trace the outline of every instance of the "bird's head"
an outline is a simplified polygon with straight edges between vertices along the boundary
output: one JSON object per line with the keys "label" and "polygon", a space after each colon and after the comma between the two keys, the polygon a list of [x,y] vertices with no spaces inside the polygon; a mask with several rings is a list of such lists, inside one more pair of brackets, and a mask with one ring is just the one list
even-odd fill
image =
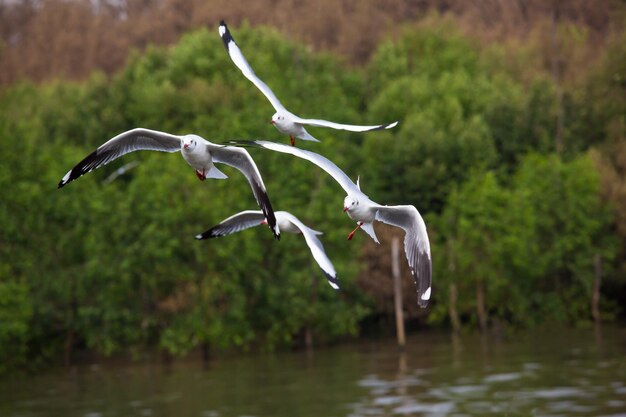
{"label": "bird's head", "polygon": [[359,204],[358,200],[348,195],[348,196],[345,197],[344,201],[344,205],[343,212],[349,212],[353,210]]}
{"label": "bird's head", "polygon": [[182,141],[182,145],[181,145],[183,150],[190,152],[194,151],[199,141],[200,137],[196,135],[187,135],[183,137]]}
{"label": "bird's head", "polygon": [[270,124],[272,124],[276,126],[278,125],[279,126],[285,123],[285,117],[277,112],[272,117]]}

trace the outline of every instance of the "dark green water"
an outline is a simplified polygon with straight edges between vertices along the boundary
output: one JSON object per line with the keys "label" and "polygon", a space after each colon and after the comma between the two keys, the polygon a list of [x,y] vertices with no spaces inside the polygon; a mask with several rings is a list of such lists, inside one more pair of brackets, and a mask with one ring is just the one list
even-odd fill
{"label": "dark green water", "polygon": [[626,416],[626,330],[605,326],[600,333],[593,330],[544,330],[512,335],[505,339],[483,338],[477,335],[463,336],[454,340],[447,334],[427,333],[411,335],[405,355],[399,353],[392,340],[363,342],[316,350],[312,357],[303,352],[251,355],[215,359],[206,370],[198,363],[186,361],[166,367],[159,365],[93,365],[0,382],[0,416],[5,417],[96,417],[159,416],[169,417],[276,416],[486,416]]}

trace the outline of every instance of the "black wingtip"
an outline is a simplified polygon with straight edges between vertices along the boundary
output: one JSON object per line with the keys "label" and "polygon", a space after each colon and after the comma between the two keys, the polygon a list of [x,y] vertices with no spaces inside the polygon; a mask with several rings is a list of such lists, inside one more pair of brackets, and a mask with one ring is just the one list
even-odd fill
{"label": "black wingtip", "polygon": [[195,239],[200,240],[215,238],[224,236],[225,235],[219,233],[215,233],[215,227],[214,227],[202,233],[195,236]]}
{"label": "black wingtip", "polygon": [[331,275],[326,272],[322,270],[322,271],[327,279],[332,288],[336,291],[338,291],[341,289],[339,283],[339,282],[336,276]]}
{"label": "black wingtip", "polygon": [[267,221],[267,223],[271,230],[276,240],[280,240],[280,233],[276,224],[276,220],[274,212],[270,202],[265,193],[265,200],[261,208]]}
{"label": "black wingtip", "polygon": [[82,175],[84,174],[82,173],[78,173],[76,169],[74,168],[68,172],[59,182],[57,188],[58,189],[59,189],[65,186],[69,183],[71,182]]}
{"label": "black wingtip", "polygon": [[109,162],[110,160],[115,159],[115,151],[110,149],[101,151],[97,149],[89,154],[68,172],[61,180],[58,185],[58,188],[61,188],[69,183]]}
{"label": "black wingtip", "polygon": [[220,23],[219,29],[218,30],[225,47],[228,52],[228,45],[231,41],[234,42],[234,40],[231,35],[229,30],[228,27],[224,21],[223,19]]}
{"label": "black wingtip", "polygon": [[280,231],[278,230],[276,217],[271,202],[267,193],[263,186],[260,185],[253,182],[253,186],[256,191],[254,192],[258,197],[257,201],[270,228],[276,240],[280,240]]}

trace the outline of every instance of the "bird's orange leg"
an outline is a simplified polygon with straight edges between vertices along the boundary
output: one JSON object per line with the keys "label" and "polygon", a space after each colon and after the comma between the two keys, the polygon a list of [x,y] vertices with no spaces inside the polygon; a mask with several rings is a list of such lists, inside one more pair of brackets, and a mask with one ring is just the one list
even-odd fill
{"label": "bird's orange leg", "polygon": [[353,237],[355,233],[363,224],[362,220],[361,222],[360,220],[358,223],[357,221],[357,227],[348,235],[347,240],[352,240]]}
{"label": "bird's orange leg", "polygon": [[290,140],[291,146],[295,146],[295,140],[294,136],[291,136],[290,134]]}
{"label": "bird's orange leg", "polygon": [[203,181],[206,180],[205,171],[206,170],[198,171],[200,170],[196,170],[196,174],[199,179],[199,180]]}

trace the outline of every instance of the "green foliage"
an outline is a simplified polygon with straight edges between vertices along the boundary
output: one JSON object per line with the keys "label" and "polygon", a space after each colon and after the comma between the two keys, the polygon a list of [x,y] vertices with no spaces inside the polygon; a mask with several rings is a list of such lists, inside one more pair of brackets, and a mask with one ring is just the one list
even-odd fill
{"label": "green foliage", "polygon": [[626,135],[626,47],[626,34],[622,33],[613,37],[601,56],[598,63],[590,75],[585,89],[581,96],[587,105],[581,115],[583,121],[581,135],[594,143],[600,143],[607,138],[615,140],[623,140]]}
{"label": "green foliage", "polygon": [[[366,312],[353,288],[353,261],[347,247],[338,245],[334,232],[322,237],[341,278],[343,298],[327,286],[303,239],[289,235],[275,243],[268,230],[252,230],[223,239],[198,242],[192,236],[238,211],[257,207],[246,180],[236,169],[224,168],[229,180],[199,183],[182,158],[154,152],[131,154],[57,191],[56,184],[66,171],[95,147],[121,131],[139,126],[176,133],[194,132],[216,142],[234,138],[281,136],[267,123],[273,111],[266,99],[234,68],[218,37],[203,30],[186,36],[177,47],[170,50],[151,48],[143,56],[135,56],[124,71],[110,80],[97,74],[84,84],[57,83],[36,88],[25,83],[8,91],[1,103],[0,123],[2,144],[12,143],[0,157],[1,217],[0,251],[7,274],[32,289],[24,301],[32,304],[32,314],[14,322],[30,331],[20,334],[7,333],[7,337],[26,337],[35,347],[34,355],[57,355],[71,337],[78,337],[74,343],[105,354],[129,350],[139,353],[154,345],[181,355],[203,343],[218,348],[259,346],[268,349],[295,344],[304,327],[311,327],[321,341],[357,333],[359,320]],[[237,31],[251,62],[292,108],[304,107],[314,116],[358,121],[356,90],[360,79],[329,56],[314,56],[303,48],[281,41],[277,33],[243,28]],[[339,209],[342,199],[332,181],[313,167],[280,155],[252,151],[266,182],[275,209],[291,211],[308,224],[329,231],[349,224]],[[135,159],[140,165],[108,185],[103,182],[116,168]],[[277,53],[271,60],[262,51],[269,48]],[[300,96],[300,91],[319,91],[318,95]],[[330,138],[323,146],[330,150],[335,144]],[[318,200],[310,200],[312,187]],[[346,141],[349,133],[336,140]]]}
{"label": "green foliage", "polygon": [[493,168],[504,159],[510,158],[506,145],[516,139],[510,137],[512,130],[521,130],[518,120],[523,96],[521,88],[505,76],[492,77],[480,64],[478,56],[469,43],[451,28],[444,27],[410,32],[397,42],[383,45],[368,68],[368,77],[373,85],[378,86],[378,93],[373,97],[369,113],[374,120],[401,120],[400,128],[385,134],[367,136],[365,147],[365,161],[370,166],[377,164],[383,175],[375,177],[373,185],[387,202],[411,202],[425,212],[440,212],[452,187],[464,181],[469,170]]}
{"label": "green foliage", "polygon": [[0,323],[3,323],[0,327],[0,374],[12,367],[23,366],[27,364],[28,343],[30,331],[30,322],[32,318],[33,310],[29,296],[28,289],[25,285],[7,280],[8,271],[4,270],[0,270]]}
{"label": "green foliage", "polygon": [[431,79],[435,79],[447,72],[462,69],[473,75],[479,68],[478,55],[467,38],[463,37],[454,27],[452,21],[442,21],[437,24],[417,30],[406,29],[401,39],[395,42],[386,42],[379,47],[370,65],[372,69],[369,73],[371,89],[375,94],[404,76],[421,76]]}
{"label": "green foliage", "polygon": [[[600,201],[598,176],[589,158],[585,155],[566,163],[554,155],[541,156],[534,154],[524,158],[509,188],[502,188],[493,173],[475,173],[457,190],[451,193],[439,225],[444,232],[445,240],[438,245],[443,256],[440,265],[448,282],[456,283],[460,293],[458,311],[471,322],[476,308],[474,295],[476,283],[481,280],[485,287],[485,304],[489,315],[493,318],[525,326],[541,323],[547,316],[554,320],[573,323],[588,320],[594,270],[593,257],[597,255],[610,262],[615,256],[615,240],[607,237],[610,215]],[[432,319],[442,320],[444,314],[440,311]]]}
{"label": "green foliage", "polygon": [[[197,242],[193,236],[238,211],[257,207],[247,182],[238,171],[225,167],[228,180],[199,183],[181,157],[152,151],[130,154],[57,191],[56,185],[65,172],[100,144],[122,131],[136,127],[200,135],[216,143],[235,138],[260,138],[287,142],[268,122],[274,110],[260,92],[234,68],[217,34],[202,30],[188,34],[172,49],[153,48],[133,56],[125,69],[110,79],[97,73],[84,83],[19,84],[5,91],[0,101],[0,319],[0,367],[20,365],[28,358],[51,359],[68,347],[82,347],[104,354],[131,352],[138,355],[153,347],[179,355],[201,346],[222,349],[272,349],[299,344],[308,329],[322,342],[359,333],[362,318],[379,315],[355,283],[362,239],[346,245],[345,238],[353,223],[340,211],[344,193],[333,179],[312,164],[278,153],[249,150],[263,175],[274,209],[290,211],[313,228],[323,231],[322,241],[337,270],[342,290],[335,293],[326,283],[301,236],[285,235],[276,243],[267,228],[257,228],[216,240]],[[484,59],[474,45],[448,26],[408,29],[400,40],[383,44],[364,72],[345,67],[333,55],[315,54],[270,30],[242,26],[235,35],[252,66],[289,108],[299,115],[357,124],[402,121],[394,130],[363,134],[312,128],[311,133],[323,142],[300,144],[329,157],[354,180],[361,173],[364,191],[381,204],[414,204],[427,220],[435,263],[431,323],[446,323],[448,284],[456,284],[459,290],[458,310],[464,323],[475,323],[477,284],[483,285],[487,316],[525,327],[550,319],[571,322],[587,320],[593,257],[598,254],[610,265],[618,250],[610,233],[611,217],[598,198],[598,174],[582,150],[608,137],[617,138],[623,117],[623,98],[599,100],[605,91],[623,87],[618,78],[604,79],[622,71],[624,44],[615,44],[584,91],[568,90],[564,96],[568,147],[564,156],[553,156],[556,106],[554,81],[539,75],[524,85],[503,67]],[[140,164],[111,183],[104,182],[115,169],[133,160]]]}

